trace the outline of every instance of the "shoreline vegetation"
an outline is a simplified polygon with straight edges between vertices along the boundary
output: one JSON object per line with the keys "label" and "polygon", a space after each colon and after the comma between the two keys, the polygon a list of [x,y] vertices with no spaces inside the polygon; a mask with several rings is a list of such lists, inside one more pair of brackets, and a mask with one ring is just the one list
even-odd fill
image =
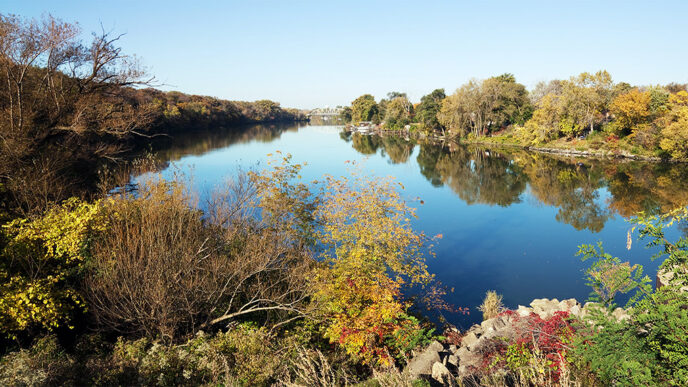
{"label": "shoreline vegetation", "polygon": [[599,156],[636,159],[650,161],[688,161],[688,85],[673,83],[665,85],[634,86],[624,82],[614,82],[608,72],[602,70],[595,73],[582,73],[567,80],[555,80],[539,83],[530,92],[509,73],[481,80],[472,80],[458,88],[452,95],[446,95],[443,89],[436,89],[414,105],[403,92],[391,92],[378,102],[370,93],[363,95],[341,110],[341,119],[349,124],[348,129],[365,133],[373,131],[395,133],[468,143],[485,143],[521,147],[539,152],[564,153],[580,156]]}
{"label": "shoreline vegetation", "polygon": [[[135,190],[111,191],[128,182],[131,171],[155,170],[154,160],[135,157],[156,138],[223,127],[233,134],[236,124],[305,121],[302,112],[283,108],[273,101],[237,102],[152,89],[155,83],[133,56],[122,53],[117,36],[103,31],[84,44],[78,26],[49,16],[36,20],[0,14],[0,217],[0,385],[233,385],[323,386],[542,385],[688,385],[688,291],[688,235],[676,240],[666,237],[666,228],[688,221],[686,207],[655,215],[638,214],[628,238],[628,249],[636,237],[655,247],[668,279],[655,290],[641,268],[605,253],[602,244],[580,246],[579,257],[591,263],[585,274],[593,302],[582,309],[575,300],[537,300],[519,312],[505,309],[497,293],[489,291],[480,309],[486,322],[467,331],[431,323],[431,312],[441,321],[449,313],[467,313],[471,309],[444,302],[448,290],[428,270],[427,260],[433,256],[432,246],[442,235],[428,236],[410,227],[416,211],[400,192],[404,188],[392,178],[373,178],[354,171],[343,177],[325,176],[309,184],[299,179],[302,166],[279,152],[270,155],[266,170],[241,173],[221,186],[202,204],[183,177],[167,181],[158,176],[138,184]],[[391,93],[381,102],[366,94],[341,111],[347,121],[382,124],[389,130],[408,130],[478,141],[494,134],[532,146],[576,139],[595,147],[679,160],[687,155],[688,93],[684,84],[639,88],[613,83],[606,71],[543,84],[530,93],[509,74],[466,84],[449,97],[437,89],[413,106],[403,93]],[[623,310],[614,302],[621,294],[631,298]],[[557,177],[575,184],[573,173],[561,173]]]}

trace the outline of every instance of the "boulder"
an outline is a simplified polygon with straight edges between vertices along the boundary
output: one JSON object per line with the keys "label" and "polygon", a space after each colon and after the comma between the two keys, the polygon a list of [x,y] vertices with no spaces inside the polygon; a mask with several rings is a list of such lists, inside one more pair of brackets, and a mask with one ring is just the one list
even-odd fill
{"label": "boulder", "polygon": [[559,310],[562,311],[569,311],[574,307],[579,305],[579,304],[576,299],[572,298],[571,299],[563,300],[559,303]]}
{"label": "boulder", "polygon": [[406,368],[412,378],[417,378],[422,375],[431,375],[432,369],[434,363],[441,363],[441,360],[439,352],[443,350],[443,345],[436,341],[433,341],[425,350],[419,353],[410,360]]}
{"label": "boulder", "polygon": [[577,317],[581,317],[582,308],[578,305],[575,305],[569,308],[569,310],[570,314]]}
{"label": "boulder", "polygon": [[432,351],[439,352],[444,350],[444,346],[442,344],[435,340],[426,348],[426,351]]}
{"label": "boulder", "polygon": [[432,367],[432,378],[436,381],[444,386],[455,386],[456,384],[455,380],[451,373],[446,366],[439,362],[435,362]]}
{"label": "boulder", "polygon": [[530,304],[534,312],[539,315],[542,319],[546,319],[552,316],[555,312],[559,310],[559,301],[556,299],[549,300],[547,299],[536,299]]}
{"label": "boulder", "polygon": [[524,317],[529,316],[533,311],[533,309],[520,305],[518,305],[518,307],[516,311],[519,316]]}
{"label": "boulder", "polygon": [[625,309],[619,307],[615,309],[612,313],[613,316],[619,321],[630,319],[630,315],[628,313]]}
{"label": "boulder", "polygon": [[478,341],[478,337],[475,332],[470,331],[467,335],[466,335],[462,338],[461,345],[463,347],[465,347],[469,348],[473,345]]}

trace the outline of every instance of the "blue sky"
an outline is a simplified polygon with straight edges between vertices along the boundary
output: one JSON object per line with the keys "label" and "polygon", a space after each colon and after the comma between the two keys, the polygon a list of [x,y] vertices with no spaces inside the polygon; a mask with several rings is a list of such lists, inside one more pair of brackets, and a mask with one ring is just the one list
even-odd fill
{"label": "blue sky", "polygon": [[509,72],[530,88],[543,79],[565,78],[583,71],[609,70],[615,80],[638,84],[688,82],[688,1],[420,1],[200,1],[96,1],[56,1],[0,0],[0,12],[35,17],[48,13],[68,21],[78,21],[84,31],[84,38],[101,26],[127,35],[120,42],[126,52],[136,54],[166,89],[236,100],[273,99],[288,107],[306,108],[329,105],[347,104],[362,93],[370,93],[379,98],[393,90],[407,92],[414,102],[435,88],[444,88],[450,93],[470,78],[482,78]]}

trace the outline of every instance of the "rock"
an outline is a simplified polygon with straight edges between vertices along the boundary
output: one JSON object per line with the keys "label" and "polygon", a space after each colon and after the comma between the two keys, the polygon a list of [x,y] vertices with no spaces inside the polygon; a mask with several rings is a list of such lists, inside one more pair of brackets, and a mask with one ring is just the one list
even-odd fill
{"label": "rock", "polygon": [[459,348],[456,345],[452,344],[449,347],[449,351],[453,353],[457,351],[456,350]]}
{"label": "rock", "polygon": [[473,345],[478,341],[478,339],[477,335],[473,332],[469,332],[468,334],[464,336],[461,342],[462,346],[462,347],[466,347],[469,348]]}
{"label": "rock", "polygon": [[407,366],[407,370],[412,377],[416,378],[422,375],[430,375],[432,372],[432,367],[434,363],[441,362],[441,360],[439,352],[444,350],[442,344],[437,341],[433,341],[426,349],[413,357]]}
{"label": "rock", "polygon": [[508,322],[505,318],[501,317],[498,317],[494,319],[493,327],[497,330],[500,330],[506,327]]}
{"label": "rock", "polygon": [[435,340],[427,347],[425,351],[432,351],[439,352],[444,350],[444,346],[442,344]]}
{"label": "rock", "polygon": [[459,359],[457,355],[452,354],[448,357],[447,362],[447,363],[457,367],[459,363]]}
{"label": "rock", "polygon": [[532,308],[534,313],[538,314],[542,319],[546,319],[552,316],[555,312],[560,310],[560,302],[556,299],[549,300],[547,299],[536,299],[530,304]]}
{"label": "rock", "polygon": [[470,356],[470,352],[467,347],[462,347],[458,349],[456,353],[457,357],[461,360]]}
{"label": "rock", "polygon": [[630,316],[627,311],[620,307],[615,309],[612,313],[613,316],[619,321],[630,319]]}
{"label": "rock", "polygon": [[656,278],[656,288],[658,289],[662,287],[666,286],[673,280],[674,276],[674,272],[663,269],[659,269],[657,273]]}
{"label": "rock", "polygon": [[517,310],[516,311],[519,316],[524,317],[529,316],[533,311],[533,309],[520,305],[519,305]]}
{"label": "rock", "polygon": [[439,362],[435,362],[432,367],[432,378],[443,385],[448,386],[454,386],[455,382],[450,372],[445,365]]}
{"label": "rock", "polygon": [[582,317],[581,314],[582,310],[580,306],[579,305],[575,305],[569,308],[569,310],[570,314],[574,316],[581,317]]}
{"label": "rock", "polygon": [[579,305],[579,304],[576,299],[572,298],[570,299],[564,300],[559,303],[560,309],[562,311],[569,311],[574,307]]}

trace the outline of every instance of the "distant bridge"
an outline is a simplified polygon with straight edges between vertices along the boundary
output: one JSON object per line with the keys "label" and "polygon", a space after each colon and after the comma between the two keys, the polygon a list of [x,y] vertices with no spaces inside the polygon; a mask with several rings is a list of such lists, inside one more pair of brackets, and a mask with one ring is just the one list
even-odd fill
{"label": "distant bridge", "polygon": [[312,110],[308,113],[307,114],[308,117],[336,117],[340,115],[343,110],[344,109],[340,107],[332,108],[327,107],[325,108],[317,108]]}

